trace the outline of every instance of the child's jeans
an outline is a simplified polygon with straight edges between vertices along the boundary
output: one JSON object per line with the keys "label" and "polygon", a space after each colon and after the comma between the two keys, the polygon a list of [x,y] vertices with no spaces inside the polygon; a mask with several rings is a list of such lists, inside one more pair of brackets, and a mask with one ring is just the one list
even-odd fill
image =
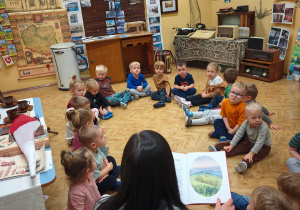
{"label": "child's jeans", "polygon": [[155,92],[152,92],[151,95],[151,99],[154,100],[162,102],[165,102],[166,98],[166,89],[164,88]]}
{"label": "child's jeans", "polygon": [[186,91],[183,91],[179,89],[173,88],[171,91],[173,94],[183,98],[185,98],[190,95],[194,95],[196,93],[196,89],[195,88],[191,88]]}
{"label": "child's jeans", "polygon": [[209,102],[213,99],[211,98],[201,98],[203,97],[199,94],[200,95],[191,96],[187,97],[187,100],[191,102],[193,106],[196,106],[204,104],[211,103]]}
{"label": "child's jeans", "polygon": [[116,162],[114,158],[110,156],[107,157],[108,161],[108,162],[112,162],[113,165],[113,169],[109,172],[108,176],[101,182],[99,183],[96,182],[96,184],[101,195],[105,192],[111,190],[116,191],[118,187],[117,184],[117,178],[119,178],[120,171],[119,170],[116,164]]}
{"label": "child's jeans", "polygon": [[135,89],[129,89],[132,96],[133,95],[137,95],[142,97],[147,96],[147,93],[146,92],[150,91],[151,87],[152,86],[148,85],[144,88],[144,90],[145,91],[141,92]]}
{"label": "child's jeans", "polygon": [[109,104],[113,106],[118,105],[119,105],[121,101],[122,102],[126,104],[127,104],[130,99],[131,94],[129,90],[130,89],[126,89],[120,92],[116,93],[115,93],[107,97],[107,99],[109,103]]}
{"label": "child's jeans", "polygon": [[[216,119],[214,122],[214,127],[215,131],[213,133],[211,137],[214,138],[220,138],[221,136],[225,136],[228,140],[232,140],[234,136],[234,135],[228,133],[228,131],[224,123],[223,119]],[[240,142],[244,140],[247,135],[245,131],[245,134],[244,135],[241,139]]]}
{"label": "child's jeans", "polygon": [[233,198],[233,203],[235,207],[235,210],[246,210],[249,203],[250,198],[244,195],[240,195],[236,193],[232,192],[231,191],[232,200]]}
{"label": "child's jeans", "polygon": [[289,158],[286,162],[286,164],[291,172],[298,173],[300,173],[300,160],[299,160],[296,158],[293,157]]}
{"label": "child's jeans", "polygon": [[213,108],[218,107],[220,103],[221,103],[224,98],[224,97],[219,95],[215,95],[211,101],[210,100],[210,104],[211,104]]}

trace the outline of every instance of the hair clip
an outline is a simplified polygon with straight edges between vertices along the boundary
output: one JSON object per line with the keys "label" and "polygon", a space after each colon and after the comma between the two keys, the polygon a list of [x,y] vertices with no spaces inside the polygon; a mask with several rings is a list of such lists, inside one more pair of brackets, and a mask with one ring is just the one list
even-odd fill
{"label": "hair clip", "polygon": [[68,108],[66,112],[70,112],[68,111],[74,110],[74,107],[70,107],[72,108]]}
{"label": "hair clip", "polygon": [[73,155],[73,152],[70,152],[71,155]]}

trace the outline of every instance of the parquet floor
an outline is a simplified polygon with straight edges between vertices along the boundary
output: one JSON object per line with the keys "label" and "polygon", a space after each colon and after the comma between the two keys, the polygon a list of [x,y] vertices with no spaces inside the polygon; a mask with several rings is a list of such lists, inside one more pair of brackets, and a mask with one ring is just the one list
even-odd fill
{"label": "parquet floor", "polygon": [[[255,83],[259,90],[257,101],[276,114],[270,117],[275,123],[284,127],[282,131],[272,131],[272,149],[269,155],[262,161],[256,164],[244,174],[237,174],[234,169],[237,163],[241,160],[242,156],[234,157],[227,159],[231,188],[231,190],[240,193],[250,195],[253,189],[258,186],[265,185],[276,187],[276,179],[280,174],[289,171],[284,162],[289,158],[288,147],[288,142],[295,133],[300,131],[300,83],[283,79],[270,83],[255,80],[240,76],[237,81],[250,82]],[[213,129],[213,125],[201,126],[185,127],[182,109],[173,100],[171,104],[167,103],[166,107],[155,110],[152,106],[155,102],[148,98],[142,98],[128,104],[126,111],[119,107],[114,108],[114,117],[106,121],[101,121],[100,124],[106,128],[107,144],[110,147],[109,154],[115,158],[118,164],[120,164],[124,146],[131,135],[142,130],[147,129],[155,130],[163,135],[170,144],[172,151],[181,153],[198,152],[204,152],[208,151],[208,146],[215,143],[216,139],[211,139],[206,135]],[[70,149],[65,140],[65,116],[66,106],[71,96],[68,91],[59,91],[56,85],[37,89],[10,93],[17,99],[33,97],[40,97],[44,113],[46,124],[51,127],[51,130],[60,132],[57,136],[50,134],[50,140],[56,174],[56,179],[54,183],[48,186],[43,188],[43,193],[51,197],[46,202],[46,206],[48,210],[66,209],[68,187],[66,183],[66,178],[62,167],[60,163],[60,153],[62,149]],[[205,85],[207,79],[205,69],[190,68],[189,71],[193,76],[196,83],[197,93],[201,93]],[[120,91],[126,88],[126,83],[113,84],[114,91]],[[191,205],[189,209],[214,209],[210,206],[205,206]],[[173,73],[168,76],[172,85],[177,73],[173,69]],[[150,85],[154,88],[154,84],[151,78],[146,78]],[[191,109],[197,111],[197,106]]]}

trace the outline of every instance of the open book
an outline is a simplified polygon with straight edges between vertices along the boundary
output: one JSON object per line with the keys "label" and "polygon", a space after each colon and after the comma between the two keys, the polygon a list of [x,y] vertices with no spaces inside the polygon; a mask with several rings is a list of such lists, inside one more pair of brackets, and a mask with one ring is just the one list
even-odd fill
{"label": "open book", "polygon": [[227,165],[225,151],[219,152],[201,152],[184,154],[178,153],[173,153],[180,194],[181,200],[185,205],[192,204],[214,204],[217,202],[217,198],[220,198],[222,203],[225,203],[231,197],[231,193],[229,181]]}
{"label": "open book", "polygon": [[[23,155],[19,155],[10,157],[0,157],[0,180],[12,177],[24,175],[29,174],[29,171],[28,162],[24,154],[21,154]],[[37,155],[36,170],[37,172],[42,171],[43,168],[44,170],[45,164],[45,145],[43,145],[41,149],[37,151]]]}

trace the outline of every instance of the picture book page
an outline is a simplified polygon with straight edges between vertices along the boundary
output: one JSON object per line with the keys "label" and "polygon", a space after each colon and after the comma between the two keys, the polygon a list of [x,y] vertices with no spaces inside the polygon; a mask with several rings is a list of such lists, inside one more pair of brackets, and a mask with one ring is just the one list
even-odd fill
{"label": "picture book page", "polygon": [[177,176],[178,186],[180,194],[181,200],[184,204],[188,204],[187,201],[186,181],[187,180],[186,165],[186,154],[176,153],[172,152],[173,156],[175,165],[176,174]]}
{"label": "picture book page", "polygon": [[222,203],[225,203],[231,197],[231,193],[229,181],[227,164],[225,152],[221,151],[222,152],[212,152],[190,153],[186,154],[186,161],[187,159],[186,170],[187,177],[186,185],[188,196],[187,194],[188,201],[187,199],[188,204],[194,204],[198,203],[207,204],[214,204],[217,202],[217,198],[220,198]]}
{"label": "picture book page", "polygon": [[[28,162],[25,156],[26,155],[16,155],[18,156],[8,157],[0,157],[0,180],[3,179],[22,175],[29,174],[29,171]],[[37,172],[43,169],[45,165],[45,145],[43,145],[43,146],[40,150],[36,151],[37,153],[36,170]]]}

